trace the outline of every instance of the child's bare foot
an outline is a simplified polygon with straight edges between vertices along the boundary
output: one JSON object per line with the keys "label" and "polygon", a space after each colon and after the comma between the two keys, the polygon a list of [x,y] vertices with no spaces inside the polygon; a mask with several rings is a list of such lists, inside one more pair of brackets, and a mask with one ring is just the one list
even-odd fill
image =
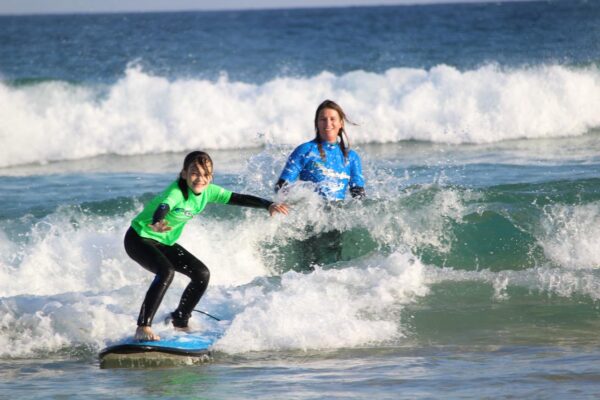
{"label": "child's bare foot", "polygon": [[135,340],[142,341],[156,341],[160,340],[160,336],[154,334],[149,326],[139,326],[136,330],[135,336]]}

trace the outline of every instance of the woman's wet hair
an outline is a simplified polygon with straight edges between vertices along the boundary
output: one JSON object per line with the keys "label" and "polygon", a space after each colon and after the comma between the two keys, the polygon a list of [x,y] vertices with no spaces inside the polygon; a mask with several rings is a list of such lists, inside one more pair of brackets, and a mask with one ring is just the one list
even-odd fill
{"label": "woman's wet hair", "polygon": [[[321,157],[325,162],[326,156],[322,146],[322,141],[319,134],[318,125],[318,121],[320,113],[325,109],[331,109],[337,112],[342,122],[343,121],[355,125],[355,124],[348,119],[345,113],[341,107],[335,102],[331,100],[324,100],[318,107],[316,111],[315,116],[314,123],[319,152]],[[350,146],[348,137],[345,131],[344,127],[341,127],[338,133],[340,140],[339,144],[342,151],[345,159],[347,159]],[[344,136],[346,139],[345,141]]]}
{"label": "woman's wet hair", "polygon": [[[196,164],[206,173],[212,175],[213,171],[213,164],[212,160],[209,155],[205,152],[201,151],[194,151],[188,154],[187,154],[184,160],[183,165],[182,171],[187,171],[191,165]],[[188,188],[186,179],[184,179],[180,173],[178,182],[178,186],[182,192],[185,200],[189,199],[188,198]]]}

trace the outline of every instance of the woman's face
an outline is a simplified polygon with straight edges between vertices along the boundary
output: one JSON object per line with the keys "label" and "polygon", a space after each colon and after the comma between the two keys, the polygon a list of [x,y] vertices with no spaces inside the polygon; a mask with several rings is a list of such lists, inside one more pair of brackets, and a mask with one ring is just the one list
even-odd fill
{"label": "woman's face", "polygon": [[344,123],[339,114],[336,110],[328,108],[323,108],[319,113],[317,120],[317,125],[319,136],[321,140],[330,143],[335,143],[340,129],[344,127]]}
{"label": "woman's face", "polygon": [[188,186],[195,194],[199,194],[209,185],[212,180],[212,171],[208,171],[199,164],[195,163],[191,163],[187,170],[182,170],[181,177],[186,180]]}

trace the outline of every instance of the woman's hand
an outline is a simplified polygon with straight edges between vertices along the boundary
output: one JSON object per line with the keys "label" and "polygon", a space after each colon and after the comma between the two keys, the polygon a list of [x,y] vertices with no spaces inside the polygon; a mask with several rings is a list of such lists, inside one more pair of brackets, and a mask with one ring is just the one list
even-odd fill
{"label": "woman's hand", "polygon": [[273,203],[269,206],[268,210],[271,217],[272,216],[277,213],[282,213],[280,214],[288,215],[288,207],[286,204],[282,203]]}
{"label": "woman's hand", "polygon": [[164,220],[160,220],[154,224],[150,224],[147,226],[150,226],[153,231],[158,232],[167,232],[171,230],[172,230],[172,228],[168,226],[168,221]]}

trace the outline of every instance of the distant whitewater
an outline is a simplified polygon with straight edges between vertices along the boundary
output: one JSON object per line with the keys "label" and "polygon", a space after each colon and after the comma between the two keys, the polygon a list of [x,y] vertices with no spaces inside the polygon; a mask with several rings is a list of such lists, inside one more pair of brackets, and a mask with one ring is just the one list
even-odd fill
{"label": "distant whitewater", "polygon": [[412,140],[446,143],[488,143],[521,138],[546,138],[583,135],[600,125],[600,70],[596,67],[574,68],[556,65],[514,69],[490,65],[463,72],[451,66],[441,65],[431,69],[393,68],[381,74],[361,71],[350,72],[339,76],[325,72],[309,78],[280,77],[262,84],[235,82],[224,76],[215,81],[195,79],[169,79],[144,72],[140,67],[130,66],[121,79],[109,86],[78,85],[57,81],[18,85],[0,84],[0,134],[3,144],[0,167],[82,158],[106,154],[127,155],[182,151],[191,148],[214,149],[233,149],[257,147],[269,144],[295,145],[312,137],[313,107],[326,97],[336,99],[358,125],[349,127],[353,143],[382,143]]}

